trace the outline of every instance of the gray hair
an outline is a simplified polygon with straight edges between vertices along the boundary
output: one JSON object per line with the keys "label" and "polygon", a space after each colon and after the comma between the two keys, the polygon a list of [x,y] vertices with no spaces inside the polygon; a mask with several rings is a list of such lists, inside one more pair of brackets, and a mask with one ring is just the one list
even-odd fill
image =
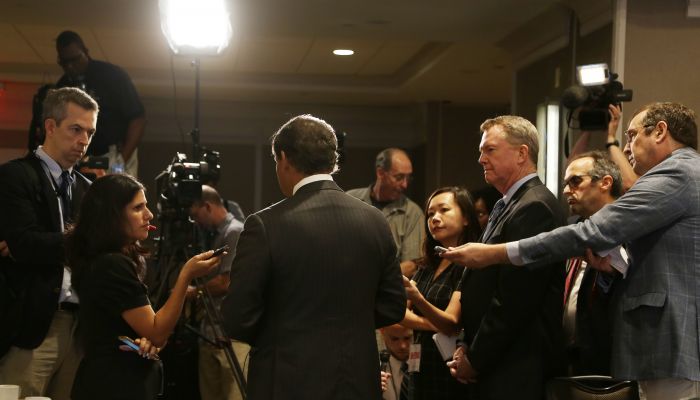
{"label": "gray hair", "polygon": [[528,120],[519,116],[505,115],[489,119],[483,122],[480,127],[480,131],[484,132],[495,126],[500,126],[505,133],[507,142],[514,146],[527,145],[529,152],[529,157],[534,166],[537,166],[539,149],[538,138],[538,132],[535,126]]}
{"label": "gray hair", "polygon": [[67,107],[68,103],[72,103],[88,111],[92,111],[99,112],[99,107],[96,101],[84,91],[80,89],[72,87],[63,87],[65,88],[54,89],[49,91],[43,103],[42,121],[49,119],[55,120],[56,124],[60,125],[67,115]]}

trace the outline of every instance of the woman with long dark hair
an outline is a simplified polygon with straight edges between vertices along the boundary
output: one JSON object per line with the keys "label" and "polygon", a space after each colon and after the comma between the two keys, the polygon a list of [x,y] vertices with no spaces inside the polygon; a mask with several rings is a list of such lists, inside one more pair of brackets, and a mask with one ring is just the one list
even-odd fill
{"label": "woman with long dark hair", "polygon": [[[414,298],[413,311],[407,311],[407,318],[403,321],[404,325],[414,328],[414,340],[421,345],[420,371],[413,374],[414,392],[414,399],[462,399],[466,394],[466,386],[459,383],[452,377],[432,338],[435,331],[443,331],[424,318],[416,303],[429,303],[432,307],[442,310],[447,309],[453,298],[459,299],[460,293],[457,289],[463,274],[464,268],[438,256],[434,246],[455,247],[468,242],[477,240],[481,232],[471,195],[464,187],[443,187],[433,192],[426,203],[425,211],[426,219],[424,227],[426,232],[423,248],[423,258],[420,266],[413,278],[419,295]],[[454,334],[450,329],[447,333]]]}
{"label": "woman with long dark hair", "polygon": [[[187,287],[192,279],[206,274],[218,264],[220,257],[212,257],[212,251],[196,255],[185,263],[166,303],[155,313],[147,296],[147,288],[143,283],[145,250],[139,243],[147,238],[152,214],[147,206],[143,186],[129,175],[109,175],[96,180],[84,196],[77,224],[67,233],[66,246],[67,256],[72,272],[72,283],[80,299],[80,335],[85,354],[77,372],[72,391],[73,400],[115,399],[153,400],[159,392],[161,381],[160,365],[155,361],[157,353],[173,330],[181,312]],[[119,336],[134,337],[139,351],[125,351]]]}

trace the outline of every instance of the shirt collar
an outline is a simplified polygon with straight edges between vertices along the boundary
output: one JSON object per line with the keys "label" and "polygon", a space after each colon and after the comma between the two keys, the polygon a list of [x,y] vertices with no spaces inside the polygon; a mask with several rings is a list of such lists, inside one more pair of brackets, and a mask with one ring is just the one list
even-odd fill
{"label": "shirt collar", "polygon": [[294,186],[292,196],[296,193],[298,189],[305,185],[313,182],[322,181],[333,181],[332,175],[328,174],[316,174],[305,177],[301,180]]}
{"label": "shirt collar", "polygon": [[225,227],[229,225],[234,218],[232,214],[229,211],[226,215],[225,219],[219,224],[214,228],[217,233],[221,233]]}
{"label": "shirt collar", "polygon": [[[59,182],[61,174],[63,171],[62,167],[44,151],[43,146],[40,145],[35,151],[35,154],[44,164],[53,178],[54,182]],[[68,173],[72,173],[72,167],[68,169]]]}
{"label": "shirt collar", "polygon": [[507,205],[513,196],[521,186],[531,179],[535,178],[538,174],[533,172],[525,176],[514,183],[507,191],[503,197],[504,203]]}

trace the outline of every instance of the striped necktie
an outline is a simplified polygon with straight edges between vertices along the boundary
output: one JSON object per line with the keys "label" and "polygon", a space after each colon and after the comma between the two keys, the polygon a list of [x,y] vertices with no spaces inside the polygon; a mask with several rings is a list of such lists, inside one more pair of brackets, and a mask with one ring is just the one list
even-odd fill
{"label": "striped necktie", "polygon": [[71,192],[70,188],[75,179],[71,173],[65,169],[61,174],[60,178],[61,180],[56,194],[61,198],[62,212],[64,223],[68,223],[72,222],[71,196]]}
{"label": "striped necktie", "polygon": [[402,377],[400,393],[399,398],[401,400],[412,400],[413,398],[411,376],[408,370],[408,362],[403,362],[401,366]]}

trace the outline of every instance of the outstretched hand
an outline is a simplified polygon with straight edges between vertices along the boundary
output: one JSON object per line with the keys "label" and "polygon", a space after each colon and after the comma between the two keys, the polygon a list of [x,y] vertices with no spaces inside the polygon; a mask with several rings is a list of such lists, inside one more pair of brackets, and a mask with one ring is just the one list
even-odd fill
{"label": "outstretched hand", "polygon": [[471,243],[467,243],[457,247],[449,247],[447,251],[441,254],[441,257],[447,259],[452,262],[469,268],[473,268],[477,269],[486,267],[494,264],[509,263],[505,244],[493,244]]}

